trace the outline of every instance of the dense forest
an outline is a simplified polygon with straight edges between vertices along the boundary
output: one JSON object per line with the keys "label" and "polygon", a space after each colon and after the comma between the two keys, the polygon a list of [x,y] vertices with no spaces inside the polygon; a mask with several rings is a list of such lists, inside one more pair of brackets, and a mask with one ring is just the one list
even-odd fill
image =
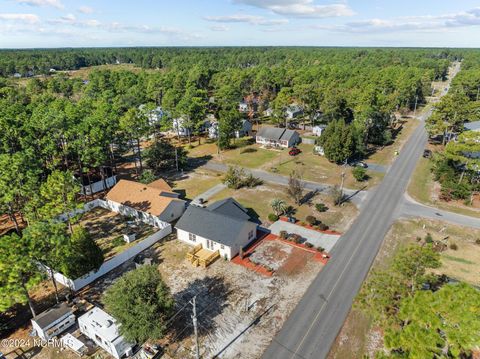
{"label": "dense forest", "polygon": [[[383,145],[391,140],[389,128],[395,112],[409,110],[431,93],[431,80],[445,78],[450,61],[466,56],[465,67],[475,69],[479,56],[471,51],[428,49],[240,48],[131,48],[119,49],[0,50],[0,146],[0,214],[7,214],[15,224],[16,233],[3,237],[0,246],[0,262],[11,264],[0,268],[0,310],[5,310],[16,303],[28,303],[28,289],[38,282],[36,260],[49,258],[51,267],[66,273],[82,274],[98,266],[103,261],[85,231],[72,229],[71,222],[61,225],[54,221],[60,214],[77,209],[79,185],[73,178],[87,178],[100,173],[105,166],[115,167],[121,155],[129,151],[137,156],[137,173],[140,178],[143,170],[142,156],[154,156],[147,163],[157,163],[157,169],[172,167],[173,146],[158,135],[161,131],[172,128],[173,119],[181,117],[194,135],[199,133],[207,114],[213,114],[219,121],[219,147],[227,147],[243,116],[238,110],[239,101],[245,100],[256,118],[268,108],[272,110],[271,121],[281,123],[286,108],[295,102],[304,109],[306,120],[318,119],[327,124],[328,143],[323,143],[327,157],[334,162],[341,162],[353,156],[361,155],[369,145]],[[87,66],[133,62],[140,71],[93,69],[86,78],[70,77],[68,71]],[[69,259],[79,248],[91,258],[78,263]],[[139,143],[146,138],[154,139],[151,149],[142,154]],[[159,122],[151,123],[152,114],[160,105],[164,114]]]}

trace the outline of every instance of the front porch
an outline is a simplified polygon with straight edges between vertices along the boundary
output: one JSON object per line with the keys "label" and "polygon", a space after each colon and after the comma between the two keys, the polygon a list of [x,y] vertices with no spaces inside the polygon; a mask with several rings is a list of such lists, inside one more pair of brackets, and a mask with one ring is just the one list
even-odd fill
{"label": "front porch", "polygon": [[187,258],[195,267],[200,266],[204,268],[208,266],[221,256],[219,250],[214,251],[204,248],[203,248],[202,244],[197,244],[192,250],[187,253]]}

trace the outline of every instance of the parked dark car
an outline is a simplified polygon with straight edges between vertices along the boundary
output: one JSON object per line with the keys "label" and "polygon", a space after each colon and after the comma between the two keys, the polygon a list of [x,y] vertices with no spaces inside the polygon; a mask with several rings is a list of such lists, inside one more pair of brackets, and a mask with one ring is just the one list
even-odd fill
{"label": "parked dark car", "polygon": [[423,153],[423,157],[426,158],[431,158],[432,154],[432,151],[428,149],[425,149]]}
{"label": "parked dark car", "polygon": [[364,168],[368,168],[368,165],[364,162],[359,162],[355,163],[355,166],[358,167]]}
{"label": "parked dark car", "polygon": [[301,150],[298,148],[294,147],[289,150],[289,155],[291,156],[295,156],[301,153]]}

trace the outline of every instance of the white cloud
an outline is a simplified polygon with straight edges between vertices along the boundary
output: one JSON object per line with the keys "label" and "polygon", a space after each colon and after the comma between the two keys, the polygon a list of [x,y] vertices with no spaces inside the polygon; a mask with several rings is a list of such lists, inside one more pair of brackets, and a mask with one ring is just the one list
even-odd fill
{"label": "white cloud", "polygon": [[314,3],[314,0],[234,0],[235,3],[249,5],[269,10],[277,14],[291,17],[314,18],[325,18],[338,17],[351,16],[355,14],[354,12],[347,4],[341,3],[326,5],[318,5]]}
{"label": "white cloud", "polygon": [[32,6],[49,6],[54,7],[59,9],[63,9],[64,7],[60,0],[15,0],[17,3],[24,4]]}
{"label": "white cloud", "polygon": [[258,16],[242,14],[235,14],[237,15],[217,16],[208,16],[204,17],[205,20],[213,22],[226,23],[247,23],[253,25],[260,25],[265,26],[280,25],[288,23],[288,19],[266,19],[262,16]]}
{"label": "white cloud", "polygon": [[386,32],[438,31],[445,31],[453,28],[477,26],[480,25],[480,8],[471,9],[471,10],[450,14],[415,16],[401,17],[390,19],[380,19],[376,18],[346,23],[342,25],[313,25],[312,28],[320,29],[324,29],[342,32],[369,33]]}
{"label": "white cloud", "polygon": [[38,16],[34,14],[20,14],[4,13],[0,13],[0,21],[5,21],[18,22],[30,24],[38,23],[40,20]]}
{"label": "white cloud", "polygon": [[85,14],[90,14],[94,12],[94,9],[90,7],[86,6],[82,6],[78,8],[78,12]]}
{"label": "white cloud", "polygon": [[225,25],[214,25],[209,27],[210,30],[218,32],[224,32],[229,30],[229,27]]}

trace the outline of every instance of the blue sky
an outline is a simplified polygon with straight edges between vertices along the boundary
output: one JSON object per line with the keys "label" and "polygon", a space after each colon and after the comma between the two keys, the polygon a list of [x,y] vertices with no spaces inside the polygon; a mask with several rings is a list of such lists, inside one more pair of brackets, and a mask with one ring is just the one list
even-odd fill
{"label": "blue sky", "polygon": [[462,0],[351,0],[347,1],[311,0],[140,0],[133,1],[120,0],[0,0],[0,48],[104,46],[204,46],[268,45],[352,46],[413,46],[444,47],[480,47],[480,1]]}

